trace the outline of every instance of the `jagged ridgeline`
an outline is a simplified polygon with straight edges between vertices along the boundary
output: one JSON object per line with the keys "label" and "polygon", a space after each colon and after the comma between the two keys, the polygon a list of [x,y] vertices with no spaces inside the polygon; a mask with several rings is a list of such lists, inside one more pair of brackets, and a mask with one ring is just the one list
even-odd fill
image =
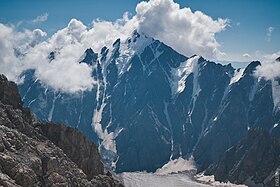
{"label": "jagged ridgeline", "polygon": [[0,186],[17,187],[21,186],[25,187],[36,186],[92,186],[96,187],[113,186],[124,186],[110,175],[104,175],[104,167],[100,159],[97,147],[77,130],[64,125],[57,125],[49,123],[43,124],[36,121],[28,108],[24,108],[18,92],[16,84],[8,81],[4,75],[0,75],[0,167]]}
{"label": "jagged ridgeline", "polygon": [[[24,72],[24,83],[19,85],[20,93],[26,106],[30,107],[38,119],[65,123],[80,130],[92,141],[98,145],[104,161],[114,168],[116,172],[129,171],[154,171],[172,159],[193,154],[200,170],[204,170],[211,164],[217,161],[222,154],[229,148],[237,144],[245,136],[250,128],[259,127],[267,130],[272,136],[280,137],[280,128],[279,123],[280,117],[279,106],[279,80],[266,80],[253,74],[260,62],[252,62],[244,69],[236,69],[230,65],[223,65],[205,60],[202,56],[185,57],[163,43],[138,32],[134,32],[130,38],[123,42],[118,39],[112,46],[105,47],[99,52],[87,49],[81,61],[76,63],[85,63],[92,68],[92,76],[96,83],[92,90],[74,94],[69,94],[58,92],[41,83],[36,77],[33,71]],[[55,56],[50,57],[50,63]]]}

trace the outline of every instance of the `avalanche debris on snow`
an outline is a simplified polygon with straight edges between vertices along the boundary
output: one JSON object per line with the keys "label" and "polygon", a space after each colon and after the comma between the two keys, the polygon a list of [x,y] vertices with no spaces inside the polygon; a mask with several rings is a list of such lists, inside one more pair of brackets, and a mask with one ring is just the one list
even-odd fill
{"label": "avalanche debris on snow", "polygon": [[160,175],[164,175],[168,174],[181,172],[184,171],[188,171],[195,170],[196,168],[195,163],[193,157],[191,157],[187,160],[186,160],[181,157],[177,158],[179,159],[171,160],[161,168],[157,169],[158,170],[154,173]]}

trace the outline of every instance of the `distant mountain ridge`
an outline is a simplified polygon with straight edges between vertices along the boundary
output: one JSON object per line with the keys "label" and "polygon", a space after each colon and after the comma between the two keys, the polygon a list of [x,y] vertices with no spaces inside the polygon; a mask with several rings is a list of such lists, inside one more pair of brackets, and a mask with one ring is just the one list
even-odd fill
{"label": "distant mountain ridge", "polygon": [[280,137],[280,115],[279,106],[275,97],[277,82],[263,79],[254,75],[255,68],[261,65],[260,62],[252,62],[244,69],[235,69],[230,65],[223,65],[208,61],[199,56],[186,57],[178,53],[168,46],[159,41],[149,37],[142,33],[134,32],[130,38],[123,42],[119,39],[110,47],[104,47],[99,54],[90,49],[86,50],[79,63],[87,63],[92,69],[92,76],[97,84],[92,90],[76,94],[59,93],[41,84],[35,76],[34,71],[29,71],[24,74],[24,83],[19,85],[20,93],[26,106],[30,107],[38,119],[67,123],[83,132],[90,140],[98,144],[104,162],[112,166],[116,172],[131,171],[154,171],[172,159],[193,154],[200,170],[204,170],[211,164],[217,161],[226,150],[235,145],[246,136],[248,130],[255,127],[261,127],[269,131],[272,136]]}

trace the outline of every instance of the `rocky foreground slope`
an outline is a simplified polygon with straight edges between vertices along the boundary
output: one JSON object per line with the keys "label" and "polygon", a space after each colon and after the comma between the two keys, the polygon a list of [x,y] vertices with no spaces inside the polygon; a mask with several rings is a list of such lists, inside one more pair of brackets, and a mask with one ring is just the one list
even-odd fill
{"label": "rocky foreground slope", "polygon": [[110,175],[104,175],[103,165],[100,161],[100,157],[97,148],[80,133],[76,130],[63,125],[45,124],[38,123],[32,116],[29,109],[24,108],[18,92],[16,84],[8,81],[4,75],[0,75],[0,186],[94,186],[99,187],[109,186],[123,186]]}

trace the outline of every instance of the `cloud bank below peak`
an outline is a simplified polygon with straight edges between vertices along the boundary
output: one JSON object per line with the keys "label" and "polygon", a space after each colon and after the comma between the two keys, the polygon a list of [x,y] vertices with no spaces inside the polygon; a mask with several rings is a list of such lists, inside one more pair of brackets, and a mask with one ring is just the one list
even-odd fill
{"label": "cloud bank below peak", "polygon": [[[1,29],[0,42],[0,73],[4,73],[12,80],[20,82],[19,75],[24,71],[28,69],[35,69],[36,76],[42,83],[56,90],[73,93],[92,89],[94,85],[94,81],[91,76],[91,69],[88,65],[78,63],[81,56],[87,48],[92,48],[95,52],[99,52],[103,46],[111,46],[116,39],[126,40],[135,29],[146,34],[165,43],[184,55],[189,56],[196,54],[201,55],[210,59],[216,59],[223,54],[219,49],[220,45],[216,39],[216,34],[224,30],[228,24],[228,20],[220,18],[216,20],[205,14],[199,11],[194,12],[189,8],[182,8],[172,0],[151,0],[147,2],[142,2],[137,5],[135,15],[129,17],[129,13],[124,13],[123,17],[113,22],[98,19],[94,20],[90,28],[86,27],[82,22],[76,19],[72,19],[66,27],[58,31],[48,38],[46,38],[46,33],[39,29],[32,30],[17,31],[16,27],[0,24]],[[56,49],[61,49],[53,62],[49,63],[47,56]],[[38,17],[39,22],[46,20],[48,15]],[[15,48],[24,55],[19,56],[15,54]]]}

